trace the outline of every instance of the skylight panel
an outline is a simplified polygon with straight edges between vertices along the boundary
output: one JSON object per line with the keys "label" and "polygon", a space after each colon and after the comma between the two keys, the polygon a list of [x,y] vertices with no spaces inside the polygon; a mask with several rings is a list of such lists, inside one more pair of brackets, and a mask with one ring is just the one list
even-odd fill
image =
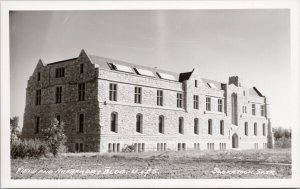
{"label": "skylight panel", "polygon": [[164,79],[172,80],[176,81],[175,77],[174,76],[169,74],[163,73],[158,72],[159,76]]}
{"label": "skylight panel", "polygon": [[133,73],[132,69],[128,66],[121,65],[113,63],[114,67],[115,65],[116,70],[126,72]]}
{"label": "skylight panel", "polygon": [[140,75],[150,76],[155,77],[155,76],[152,71],[147,70],[139,68],[135,68]]}
{"label": "skylight panel", "polygon": [[217,88],[214,83],[207,83],[207,85],[211,88],[217,89]]}

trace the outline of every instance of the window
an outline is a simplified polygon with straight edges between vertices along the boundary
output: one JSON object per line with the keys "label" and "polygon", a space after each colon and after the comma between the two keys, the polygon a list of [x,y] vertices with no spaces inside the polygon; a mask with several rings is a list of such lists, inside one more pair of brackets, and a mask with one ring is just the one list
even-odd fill
{"label": "window", "polygon": [[223,100],[222,99],[218,99],[218,112],[223,112]]}
{"label": "window", "polygon": [[41,89],[37,90],[36,91],[36,105],[41,105]]}
{"label": "window", "polygon": [[243,106],[243,113],[247,113],[247,107],[245,106]]}
{"label": "window", "polygon": [[214,150],[214,143],[207,143],[207,149],[210,150]]}
{"label": "window", "polygon": [[159,106],[163,106],[163,91],[161,90],[157,90],[157,105]]}
{"label": "window", "polygon": [[62,101],[62,87],[56,87],[56,101],[55,99],[56,103],[61,103]]}
{"label": "window", "polygon": [[136,132],[141,133],[142,133],[142,114],[137,114],[136,117]]}
{"label": "window", "polygon": [[109,143],[108,146],[108,152],[120,152],[120,143]]}
{"label": "window", "polygon": [[40,117],[36,117],[36,122],[35,127],[36,125],[35,129],[35,133],[39,133],[40,127]]}
{"label": "window", "polygon": [[157,151],[166,151],[166,147],[167,149],[166,144],[166,143],[157,143]]}
{"label": "window", "polygon": [[164,116],[159,116],[159,133],[165,134],[164,133]]}
{"label": "window", "polygon": [[255,115],[256,114],[255,109],[255,104],[252,104],[252,115]]}
{"label": "window", "polygon": [[64,77],[65,69],[63,68],[56,68],[55,73],[55,77],[57,78]]}
{"label": "window", "polygon": [[197,80],[195,80],[195,86],[197,89],[198,84]]}
{"label": "window", "polygon": [[59,125],[61,123],[61,119],[60,115],[57,115],[56,118],[58,122]]}
{"label": "window", "polygon": [[85,83],[81,83],[79,84],[78,85],[78,100],[80,101],[84,101],[85,99]]}
{"label": "window", "polygon": [[266,127],[264,122],[263,127],[263,136],[266,136]]}
{"label": "window", "polygon": [[183,100],[182,99],[182,93],[177,93],[177,108],[182,108],[182,104]]}
{"label": "window", "polygon": [[222,150],[226,150],[226,143],[219,143],[219,149]]}
{"label": "window", "polygon": [[184,134],[184,121],[183,117],[180,117],[179,120],[179,132],[180,134]]}
{"label": "window", "polygon": [[206,109],[207,111],[211,111],[211,98],[210,97],[206,97]]}
{"label": "window", "polygon": [[223,135],[224,135],[224,121],[222,119],[220,122],[220,134]]}
{"label": "window", "polygon": [[117,121],[118,117],[117,119],[117,114],[118,113],[114,112],[112,113],[111,114],[111,130],[112,132],[116,132],[117,134]]}
{"label": "window", "polygon": [[245,89],[243,92],[243,96],[245,96]]}
{"label": "window", "polygon": [[75,152],[83,152],[83,143],[76,143],[75,148]]}
{"label": "window", "polygon": [[257,136],[257,123],[254,123],[254,136]]}
{"label": "window", "polygon": [[198,95],[194,95],[194,100],[193,98],[194,104],[194,109],[199,109],[199,96]]}
{"label": "window", "polygon": [[194,150],[200,150],[200,143],[194,143]]}
{"label": "window", "polygon": [[83,133],[84,131],[84,115],[85,114],[81,113],[79,115],[79,127],[78,131],[79,133]]}
{"label": "window", "polygon": [[199,122],[198,118],[195,118],[194,121],[194,134],[199,134]]}
{"label": "window", "polygon": [[208,134],[211,135],[212,135],[212,121],[210,118],[208,121]]}
{"label": "window", "polygon": [[109,86],[109,100],[112,101],[117,101],[117,84],[112,84],[112,82]]}
{"label": "window", "polygon": [[254,143],[254,149],[258,149],[258,143]]}
{"label": "window", "polygon": [[140,104],[141,104],[141,101],[142,91],[141,87],[135,87],[135,97],[134,102]]}
{"label": "window", "polygon": [[248,136],[248,122],[245,122],[244,126],[245,136]]}
{"label": "window", "polygon": [[263,105],[261,105],[261,116],[265,116],[265,106]]}
{"label": "window", "polygon": [[186,150],[186,143],[178,143],[178,151],[185,150]]}
{"label": "window", "polygon": [[40,81],[40,72],[38,72],[37,75],[37,81]]}
{"label": "window", "polygon": [[80,64],[80,74],[83,74],[84,72],[84,64]]}

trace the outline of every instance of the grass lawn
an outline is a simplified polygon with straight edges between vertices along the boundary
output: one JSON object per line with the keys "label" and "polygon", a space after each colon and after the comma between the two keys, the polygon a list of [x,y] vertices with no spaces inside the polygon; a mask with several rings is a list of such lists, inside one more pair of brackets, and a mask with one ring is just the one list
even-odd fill
{"label": "grass lawn", "polygon": [[134,153],[115,153],[100,155],[96,153],[82,153],[78,154],[70,153],[64,154],[56,158],[51,157],[38,159],[11,159],[11,177],[14,179],[110,179],[114,178],[123,179],[181,179],[186,178],[209,179],[220,178],[224,179],[237,178],[291,178],[291,153],[290,149],[268,149],[266,150],[238,150],[216,151],[196,151],[174,152],[156,152]]}

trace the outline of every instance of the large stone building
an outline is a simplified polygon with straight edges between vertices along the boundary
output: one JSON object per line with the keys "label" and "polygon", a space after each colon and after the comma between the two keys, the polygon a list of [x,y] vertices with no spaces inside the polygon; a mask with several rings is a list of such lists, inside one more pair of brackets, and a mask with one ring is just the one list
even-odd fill
{"label": "large stone building", "polygon": [[28,83],[26,94],[26,104],[24,116],[23,138],[30,138],[41,137],[40,131],[50,125],[50,119],[57,118],[60,122],[64,122],[66,134],[68,138],[67,145],[70,151],[93,151],[102,153],[109,152],[119,152],[127,145],[135,144],[136,152],[151,151],[179,150],[220,150],[236,148],[241,149],[261,149],[271,145],[272,140],[268,100],[255,87],[246,88],[240,78],[236,76],[229,77],[228,84],[202,78],[197,69],[184,73],[175,73],[116,60],[87,54],[83,49],[78,57],[44,65],[40,59]]}

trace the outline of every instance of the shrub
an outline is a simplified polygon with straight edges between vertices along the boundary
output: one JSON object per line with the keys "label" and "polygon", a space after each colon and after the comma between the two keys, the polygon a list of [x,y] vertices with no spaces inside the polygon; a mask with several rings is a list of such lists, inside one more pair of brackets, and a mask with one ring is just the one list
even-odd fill
{"label": "shrub", "polygon": [[134,152],[135,146],[134,144],[130,145],[126,145],[124,148],[123,147],[121,151],[126,153],[130,152]]}
{"label": "shrub", "polygon": [[291,138],[282,137],[278,139],[275,141],[275,147],[278,148],[290,148],[291,146]]}
{"label": "shrub", "polygon": [[42,141],[38,139],[34,139],[26,140],[16,139],[18,140],[13,140],[11,144],[11,158],[16,158],[33,157],[40,158],[38,157],[46,156],[46,155],[49,151],[46,142]]}
{"label": "shrub", "polygon": [[58,123],[60,122],[56,119],[52,119],[54,120],[51,120],[51,126],[48,128],[44,130],[42,130],[42,134],[43,134],[48,145],[50,152],[55,156],[57,156],[60,152],[65,151],[66,147],[65,146],[67,139],[66,135],[64,134],[64,130],[63,123]]}

